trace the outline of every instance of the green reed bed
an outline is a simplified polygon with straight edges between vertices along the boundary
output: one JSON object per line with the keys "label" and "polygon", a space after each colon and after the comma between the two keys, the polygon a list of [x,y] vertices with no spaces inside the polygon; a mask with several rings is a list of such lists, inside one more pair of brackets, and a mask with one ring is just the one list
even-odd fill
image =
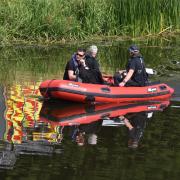
{"label": "green reed bed", "polygon": [[91,37],[118,36],[138,37],[141,36],[162,34],[166,32],[171,32],[179,30],[180,24],[180,0],[97,0],[31,0],[0,0],[0,39],[1,43],[5,43],[14,41],[31,42],[37,41],[47,43],[61,41],[83,39],[87,39]]}

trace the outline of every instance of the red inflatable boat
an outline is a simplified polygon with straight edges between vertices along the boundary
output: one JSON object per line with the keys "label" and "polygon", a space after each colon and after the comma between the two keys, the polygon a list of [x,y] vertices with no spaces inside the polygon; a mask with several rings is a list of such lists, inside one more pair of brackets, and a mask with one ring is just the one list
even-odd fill
{"label": "red inflatable boat", "polygon": [[116,117],[123,116],[129,113],[150,112],[161,111],[167,107],[168,107],[169,103],[168,99],[167,101],[156,102],[152,102],[130,103],[108,103],[89,105],[91,106],[86,106],[83,104],[73,104],[66,106],[56,103],[49,104],[48,102],[44,104],[43,104],[42,108],[40,112],[40,116],[39,120],[45,122],[49,123],[52,125],[57,126],[55,125],[62,126],[67,126],[84,124],[88,124],[96,121],[105,119],[110,118],[110,119]]}
{"label": "red inflatable boat", "polygon": [[40,84],[40,91],[43,97],[47,98],[51,98],[60,99],[79,102],[85,102],[89,101],[98,102],[131,102],[140,101],[161,100],[166,99],[170,97],[173,93],[175,91],[167,85],[162,83],[143,87],[117,87],[105,85],[90,84],[70,81],[64,80],[46,80]]}

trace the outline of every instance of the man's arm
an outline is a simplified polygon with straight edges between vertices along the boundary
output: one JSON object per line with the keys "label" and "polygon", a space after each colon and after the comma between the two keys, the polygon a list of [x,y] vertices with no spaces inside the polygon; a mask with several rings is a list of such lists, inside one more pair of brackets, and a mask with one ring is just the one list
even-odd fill
{"label": "man's arm", "polygon": [[68,70],[68,73],[69,79],[74,81],[75,79],[76,81],[76,75],[74,75],[74,71],[72,70]]}
{"label": "man's arm", "polygon": [[118,85],[121,86],[125,86],[126,82],[130,80],[134,72],[134,70],[132,69],[130,69],[123,81]]}

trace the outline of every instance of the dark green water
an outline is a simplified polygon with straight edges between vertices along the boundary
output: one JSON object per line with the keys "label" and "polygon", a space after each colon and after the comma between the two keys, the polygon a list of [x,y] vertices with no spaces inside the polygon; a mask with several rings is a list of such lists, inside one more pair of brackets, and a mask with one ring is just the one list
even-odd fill
{"label": "dark green water", "polygon": [[[63,103],[44,103],[39,100],[40,95],[38,89],[39,83],[45,79],[62,78],[64,66],[76,49],[76,45],[71,46],[41,47],[27,47],[1,48],[0,53],[0,83],[1,81],[0,93],[0,180],[6,180],[19,179],[38,180],[63,179],[74,180],[81,179],[86,180],[91,179],[98,180],[155,179],[161,180],[168,179],[179,179],[180,173],[180,142],[179,144],[180,130],[180,80],[179,76],[180,72],[180,51],[179,40],[175,39],[174,40],[138,42],[145,60],[146,66],[157,70],[157,75],[151,78],[167,83],[176,90],[170,101],[154,103],[132,104],[113,104],[109,106],[98,105],[94,106],[85,106],[81,104]],[[128,58],[127,53],[127,49],[131,42],[103,42],[98,44],[99,50],[98,58],[103,72],[110,74],[114,74],[115,70],[124,67]],[[122,115],[129,119],[136,129],[132,136],[124,124],[116,118],[107,118],[110,114],[114,117]],[[107,120],[111,120],[119,125],[113,126],[104,125]],[[136,148],[128,145],[135,138],[138,145]],[[78,124],[74,122],[84,120],[89,121],[89,124]],[[71,120],[71,126],[63,125],[67,120]],[[84,47],[89,46],[86,43]]]}

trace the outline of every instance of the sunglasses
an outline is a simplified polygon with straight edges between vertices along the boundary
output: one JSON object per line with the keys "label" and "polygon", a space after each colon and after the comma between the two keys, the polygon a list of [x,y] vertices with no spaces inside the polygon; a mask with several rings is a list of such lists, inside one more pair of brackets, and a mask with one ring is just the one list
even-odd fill
{"label": "sunglasses", "polygon": [[77,53],[75,54],[81,57],[82,57],[86,54],[81,54]]}

